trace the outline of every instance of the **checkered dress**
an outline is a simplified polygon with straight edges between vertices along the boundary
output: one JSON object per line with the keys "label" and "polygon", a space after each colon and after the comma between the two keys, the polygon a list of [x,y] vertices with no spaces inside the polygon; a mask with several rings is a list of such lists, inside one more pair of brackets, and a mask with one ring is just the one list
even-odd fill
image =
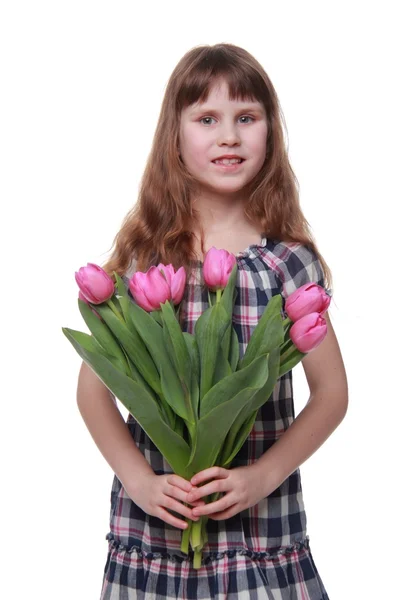
{"label": "checkered dress", "polygon": [[[110,530],[107,535],[108,551],[100,600],[161,599],[212,599],[329,600],[314,563],[306,530],[306,515],[303,500],[299,468],[272,493],[256,505],[224,521],[208,520],[208,543],[203,550],[204,563],[198,571],[193,568],[190,556],[180,553],[181,530],[167,524],[158,518],[145,514],[129,497],[115,475],[111,493]],[[233,325],[238,335],[241,358],[244,353],[251,334],[271,297],[279,293],[285,298],[304,283],[313,282],[325,287],[321,266],[315,254],[299,243],[285,243],[262,238],[260,245],[253,245],[237,255],[237,297],[233,314]],[[252,431],[230,467],[251,464],[268,450],[294,421],[294,409],[291,370],[279,379],[269,399],[260,409]],[[181,306],[182,330],[193,333],[196,320],[208,306],[208,295],[202,279],[202,264],[199,260],[187,286]],[[133,417],[128,415],[127,425],[137,445],[157,474],[172,472],[162,455]],[[131,268],[124,278],[126,285],[133,272]]]}

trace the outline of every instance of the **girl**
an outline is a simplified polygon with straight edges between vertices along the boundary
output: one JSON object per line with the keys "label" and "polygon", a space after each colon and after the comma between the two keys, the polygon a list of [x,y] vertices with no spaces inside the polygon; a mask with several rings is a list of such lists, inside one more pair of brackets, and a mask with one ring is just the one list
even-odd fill
{"label": "girl", "polygon": [[[346,374],[335,335],[327,313],[328,334],[322,343],[302,360],[310,391],[310,400],[295,420],[291,371],[279,379],[270,398],[260,410],[252,432],[229,469],[214,467],[196,474],[190,482],[172,473],[168,464],[131,415],[124,421],[110,392],[83,362],[79,376],[77,396],[79,409],[93,438],[115,473],[111,494],[109,545],[101,595],[102,600],[137,598],[238,598],[286,600],[325,600],[329,599],[310,552],[299,467],[329,436],[345,416],[348,401]],[[128,215],[114,241],[115,248],[104,268],[108,273],[119,272],[126,284],[136,268],[144,272],[152,265],[171,263],[176,268],[184,265],[189,279],[179,313],[183,330],[193,333],[196,320],[209,304],[202,277],[202,262],[206,251],[213,246],[235,253],[238,265],[237,296],[233,317],[242,357],[251,334],[271,297],[280,293],[283,299],[308,281],[330,288],[330,271],[316,247],[299,204],[297,182],[285,151],[279,104],[274,87],[261,65],[248,52],[229,43],[192,48],[178,63],[167,86],[151,153],[142,179],[138,202]],[[196,571],[189,557],[180,552],[181,532],[186,526],[185,517],[195,519],[208,514],[208,543],[203,549],[204,564]],[[224,492],[218,501],[206,505],[203,497],[217,491]]]}

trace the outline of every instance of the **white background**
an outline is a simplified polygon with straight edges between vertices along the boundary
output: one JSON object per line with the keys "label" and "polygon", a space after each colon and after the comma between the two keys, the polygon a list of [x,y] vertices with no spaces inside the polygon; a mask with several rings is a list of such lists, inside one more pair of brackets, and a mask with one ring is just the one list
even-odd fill
{"label": "white background", "polygon": [[[2,473],[2,597],[7,599],[84,600],[99,598],[107,547],[109,499],[113,473],[92,440],[76,407],[76,384],[81,361],[60,328],[86,329],[78,310],[74,272],[88,262],[104,263],[123,218],[136,199],[139,182],[150,147],[166,83],[178,60],[193,46],[227,41],[245,48],[262,63],[277,90],[289,130],[289,157],[300,184],[302,206],[321,251],[334,273],[334,296],[330,313],[348,373],[350,401],[347,417],[329,439],[301,468],[312,554],[331,600],[398,598],[398,498],[394,493],[398,476],[398,271],[395,210],[399,201],[398,165],[399,159],[398,23],[395,18],[395,2],[172,2],[133,3],[78,0],[22,2],[8,0],[0,8],[1,111],[1,244],[3,265],[1,341],[3,357],[1,439]],[[304,407],[309,395],[302,367],[294,370],[296,414]]]}

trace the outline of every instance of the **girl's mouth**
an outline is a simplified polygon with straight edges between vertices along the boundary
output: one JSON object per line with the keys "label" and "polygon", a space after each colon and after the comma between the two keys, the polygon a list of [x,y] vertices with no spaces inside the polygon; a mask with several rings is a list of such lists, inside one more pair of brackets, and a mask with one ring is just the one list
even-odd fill
{"label": "girl's mouth", "polygon": [[231,172],[238,170],[243,162],[244,162],[244,159],[241,159],[237,162],[228,163],[212,161],[215,166],[219,169],[224,171]]}

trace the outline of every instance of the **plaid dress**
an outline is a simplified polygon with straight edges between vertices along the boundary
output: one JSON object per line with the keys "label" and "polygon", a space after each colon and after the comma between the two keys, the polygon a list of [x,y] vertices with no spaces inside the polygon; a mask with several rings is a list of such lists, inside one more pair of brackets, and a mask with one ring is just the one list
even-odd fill
{"label": "plaid dress", "polygon": [[[203,550],[204,563],[198,571],[193,568],[190,556],[180,553],[181,530],[145,513],[130,498],[115,475],[111,492],[110,529],[106,537],[108,548],[100,600],[163,599],[210,599],[329,600],[313,560],[306,528],[306,517],[299,469],[296,469],[276,490],[253,507],[223,521],[208,520],[208,543]],[[233,313],[233,324],[239,339],[240,358],[244,354],[249,338],[271,297],[280,293],[284,299],[304,283],[315,282],[325,288],[322,269],[317,257],[309,248],[297,243],[286,243],[263,238],[259,244],[250,246],[236,256],[238,266],[237,281],[238,293]],[[252,431],[230,467],[251,464],[268,450],[294,421],[294,408],[291,370],[278,380],[271,396],[260,409]],[[181,305],[181,324],[183,330],[193,333],[196,320],[208,306],[208,296],[202,275],[202,264],[199,260],[187,285]],[[162,455],[133,417],[128,415],[127,425],[137,445],[157,474],[173,472]],[[134,271],[132,267],[123,278],[126,284]]]}

